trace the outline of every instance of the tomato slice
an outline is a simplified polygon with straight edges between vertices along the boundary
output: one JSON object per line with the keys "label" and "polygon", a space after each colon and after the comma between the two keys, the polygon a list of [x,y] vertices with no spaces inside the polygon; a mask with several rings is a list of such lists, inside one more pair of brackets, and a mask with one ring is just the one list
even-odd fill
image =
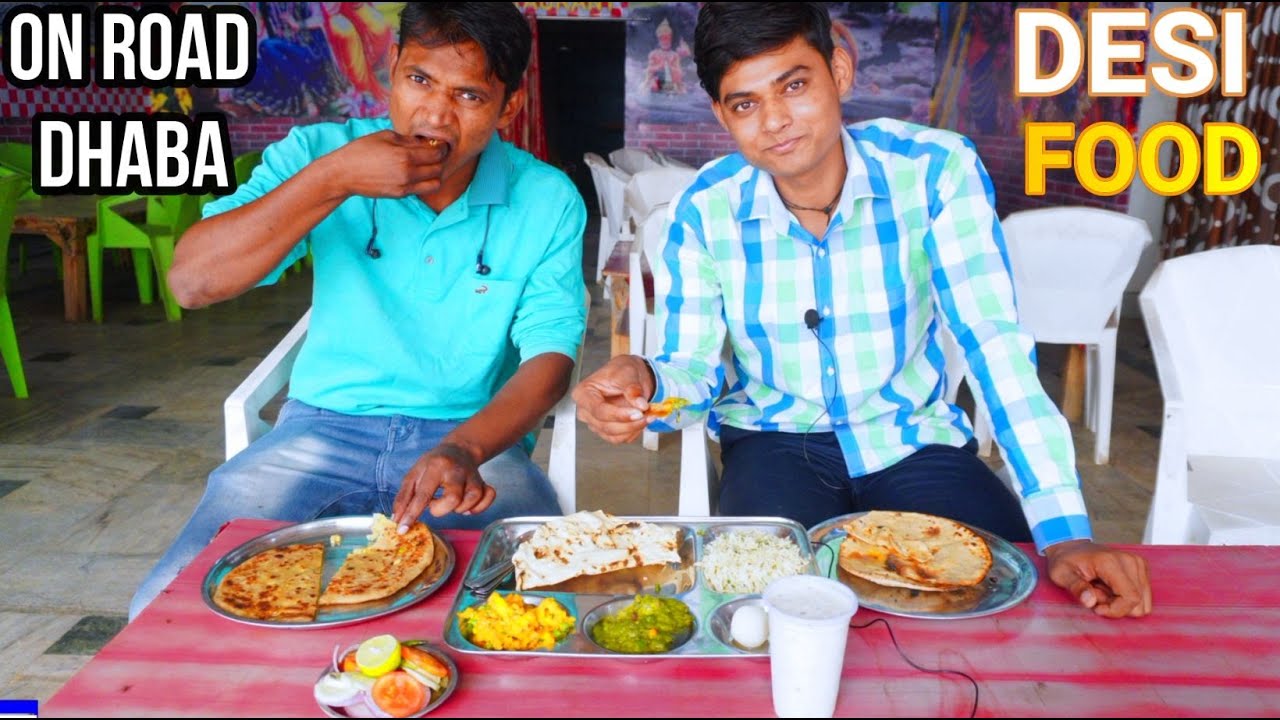
{"label": "tomato slice", "polygon": [[378,678],[373,687],[371,695],[377,706],[391,716],[399,718],[408,717],[420,711],[426,704],[428,695],[425,687],[403,671],[396,670]]}

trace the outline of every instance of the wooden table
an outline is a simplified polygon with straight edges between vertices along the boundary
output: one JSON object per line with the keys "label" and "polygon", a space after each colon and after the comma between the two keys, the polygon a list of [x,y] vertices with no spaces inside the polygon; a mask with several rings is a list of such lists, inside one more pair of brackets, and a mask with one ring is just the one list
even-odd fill
{"label": "wooden table", "polygon": [[[886,617],[905,653],[918,664],[964,670],[979,683],[979,716],[1280,716],[1280,589],[1273,572],[1280,564],[1280,547],[1137,546],[1149,562],[1154,583],[1155,614],[1140,620],[1107,620],[1091,615],[1045,578],[1043,561],[1032,555],[1041,580],[1027,601],[999,615],[953,621],[906,619],[860,610],[854,623]],[[41,708],[41,716],[316,716],[312,686],[335,649],[383,632],[441,643],[446,617],[477,544],[479,532],[444,532],[458,552],[457,570],[439,593],[400,613],[346,627],[284,630],[253,627],[215,615],[203,603],[199,585],[207,571],[225,552],[283,523],[242,520],[231,522],[212,543],[137,620],[123,630]],[[768,662],[766,658],[664,659],[500,658],[446,650],[459,664],[460,687],[432,716],[545,717],[772,716]],[[960,677],[917,672],[901,659],[882,623],[851,631],[836,716],[966,716],[973,699],[972,686]]]}
{"label": "wooden table", "polygon": [[[13,232],[45,235],[61,250],[63,268],[64,316],[67,322],[84,322],[90,319],[87,277],[86,240],[96,227],[98,203],[103,197],[94,195],[51,195],[20,200],[17,205]],[[145,212],[145,199],[119,207],[118,211],[126,215]]]}
{"label": "wooden table", "polygon": [[629,264],[632,240],[621,240],[615,244],[603,270],[603,275],[611,280],[612,309],[610,326],[611,344],[611,357],[630,354],[629,324],[630,268]]}
{"label": "wooden table", "polygon": [[1060,408],[1064,416],[1068,421],[1078,423],[1084,420],[1084,405],[1086,385],[1086,346],[1077,344],[1068,346],[1067,356],[1064,366],[1062,396]]}

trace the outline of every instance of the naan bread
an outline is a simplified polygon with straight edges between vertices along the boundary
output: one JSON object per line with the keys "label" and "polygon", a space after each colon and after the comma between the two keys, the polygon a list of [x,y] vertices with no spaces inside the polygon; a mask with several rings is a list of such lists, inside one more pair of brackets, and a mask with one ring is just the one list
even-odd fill
{"label": "naan bread", "polygon": [[549,521],[537,529],[529,539],[521,543],[513,555],[517,589],[523,590],[554,585],[579,576],[601,574],[626,568],[679,562],[677,529],[636,521],[625,521],[600,511],[582,512]]}
{"label": "naan bread", "polygon": [[384,598],[394,594],[414,581],[431,563],[434,557],[434,540],[431,532],[423,522],[416,522],[405,535],[398,534],[396,525],[382,514],[375,514],[372,534],[369,546],[352,551],[330,581],[319,601],[320,606],[356,604]]}
{"label": "naan bread", "polygon": [[285,622],[307,622],[315,619],[323,572],[324,543],[316,543],[275,548],[258,553],[236,567],[224,577],[213,595],[213,600],[217,606],[233,614],[247,618]]}
{"label": "naan bread", "polygon": [[849,573],[881,585],[928,591],[950,590],[976,585],[984,579],[992,564],[992,556],[985,540],[961,524],[935,516],[906,512],[872,511],[845,525],[847,536],[840,546],[839,566]]}

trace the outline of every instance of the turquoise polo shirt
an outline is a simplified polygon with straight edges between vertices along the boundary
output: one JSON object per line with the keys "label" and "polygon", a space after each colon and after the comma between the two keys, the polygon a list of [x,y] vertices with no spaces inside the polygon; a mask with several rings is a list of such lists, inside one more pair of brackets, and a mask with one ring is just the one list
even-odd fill
{"label": "turquoise polo shirt", "polygon": [[[261,284],[270,284],[310,249],[314,259],[314,286],[309,330],[292,372],[289,396],[315,406],[352,415],[404,415],[428,419],[463,420],[484,407],[524,361],[549,351],[576,358],[586,321],[582,250],[586,211],[581,196],[565,174],[495,136],[481,154],[472,183],[457,200],[437,214],[417,197],[376,201],[378,259],[367,254],[376,203],[367,197],[350,197],[314,228]],[[232,194],[209,203],[202,212],[206,217],[244,205],[271,191],[310,162],[364,135],[392,127],[388,119],[353,119],[343,123],[321,123],[293,128],[286,138],[268,147],[250,179]],[[479,274],[476,261],[482,245],[489,275]]]}

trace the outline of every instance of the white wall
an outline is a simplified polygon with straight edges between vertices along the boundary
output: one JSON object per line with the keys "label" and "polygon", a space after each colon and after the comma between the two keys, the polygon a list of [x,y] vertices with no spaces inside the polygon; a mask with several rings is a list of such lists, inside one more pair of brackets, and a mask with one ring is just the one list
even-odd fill
{"label": "white wall", "polygon": [[[1130,201],[1128,214],[1148,222],[1154,242],[1145,251],[1127,288],[1125,313],[1133,313],[1137,311],[1136,295],[1141,291],[1158,263],[1160,243],[1164,234],[1164,212],[1167,198],[1154,193],[1136,178],[1130,189]],[[1139,136],[1156,123],[1175,120],[1177,99],[1153,88],[1140,105],[1138,122]],[[1160,162],[1163,174],[1168,175],[1172,160],[1173,148],[1171,143],[1165,143],[1161,149]],[[1152,18],[1169,9],[1183,7],[1190,7],[1190,3],[1164,2],[1155,2]],[[1149,43],[1146,56],[1148,65],[1164,56],[1153,49]]]}

